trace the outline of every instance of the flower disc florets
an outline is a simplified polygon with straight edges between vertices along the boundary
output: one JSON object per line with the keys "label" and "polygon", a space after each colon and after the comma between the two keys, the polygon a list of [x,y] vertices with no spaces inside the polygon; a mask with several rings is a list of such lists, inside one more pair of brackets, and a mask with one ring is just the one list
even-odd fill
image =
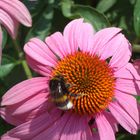
{"label": "flower disc florets", "polygon": [[107,108],[108,105],[111,100],[112,102],[112,100],[114,93],[115,80],[113,74],[113,70],[109,66],[107,62],[103,60],[99,60],[101,59],[96,55],[91,55],[91,54],[79,51],[73,54],[68,55],[60,61],[53,72],[53,76],[58,75],[63,75],[63,76],[66,81],[66,83],[70,85],[69,90],[68,99],[71,100],[74,106],[73,108],[75,112],[77,112],[80,114],[93,114],[101,111]]}

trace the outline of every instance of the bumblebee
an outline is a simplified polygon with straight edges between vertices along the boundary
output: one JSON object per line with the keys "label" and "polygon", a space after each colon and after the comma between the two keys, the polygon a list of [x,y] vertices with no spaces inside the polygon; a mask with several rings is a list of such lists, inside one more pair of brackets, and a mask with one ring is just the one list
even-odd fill
{"label": "bumblebee", "polygon": [[53,101],[59,109],[64,110],[68,110],[73,108],[73,104],[67,97],[68,94],[70,94],[68,90],[69,85],[67,84],[66,83],[63,76],[61,75],[56,75],[58,76],[54,76],[49,82],[49,87],[51,96],[53,100]]}

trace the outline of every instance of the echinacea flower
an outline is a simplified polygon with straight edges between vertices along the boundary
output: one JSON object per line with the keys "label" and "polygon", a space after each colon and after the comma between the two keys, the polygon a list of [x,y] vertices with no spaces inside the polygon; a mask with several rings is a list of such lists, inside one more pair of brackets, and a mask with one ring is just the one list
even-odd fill
{"label": "echinacea flower", "polygon": [[[17,126],[2,136],[2,140],[10,139],[11,140],[17,139],[30,140],[107,140],[115,140],[115,134],[118,130],[117,125],[119,124],[130,133],[136,134],[138,130],[139,120],[138,103],[134,96],[137,96],[140,92],[140,77],[133,65],[129,62],[131,55],[131,45],[121,32],[121,29],[113,27],[103,29],[96,33],[95,34],[92,27],[89,23],[85,23],[82,19],[76,19],[69,23],[65,28],[63,34],[57,32],[46,38],[44,42],[36,38],[31,39],[24,47],[24,49],[29,66],[34,70],[43,76],[30,79],[22,82],[16,85],[5,94],[2,99],[0,112],[2,117],[9,123]],[[58,84],[59,89],[58,89],[57,93],[61,93],[65,89],[66,92],[65,97],[71,104],[68,109],[64,110],[55,102],[58,98],[54,99],[52,95],[52,89],[50,89],[50,82],[58,76],[62,76],[64,79],[63,87]],[[65,103],[61,99],[61,103]]]}

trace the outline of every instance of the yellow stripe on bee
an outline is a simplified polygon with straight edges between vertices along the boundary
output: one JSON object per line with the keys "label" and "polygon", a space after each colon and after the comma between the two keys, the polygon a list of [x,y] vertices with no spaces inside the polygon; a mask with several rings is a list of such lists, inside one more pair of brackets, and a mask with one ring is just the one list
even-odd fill
{"label": "yellow stripe on bee", "polygon": [[65,95],[59,98],[54,99],[55,102],[64,102],[67,98],[67,96]]}

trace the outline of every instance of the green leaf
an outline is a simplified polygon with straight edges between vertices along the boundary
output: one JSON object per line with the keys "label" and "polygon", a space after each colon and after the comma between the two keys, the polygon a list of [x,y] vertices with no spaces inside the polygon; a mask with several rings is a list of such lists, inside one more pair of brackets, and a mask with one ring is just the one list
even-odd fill
{"label": "green leaf", "polygon": [[135,140],[134,136],[135,137],[136,136],[125,133],[118,133],[117,138],[116,140]]}
{"label": "green leaf", "polygon": [[96,31],[97,31],[103,28],[110,26],[109,22],[108,21],[105,16],[101,13],[99,12],[95,9],[89,6],[85,6],[76,4],[75,5],[72,1],[64,0],[61,2],[61,6],[63,14],[63,15],[69,18],[76,18],[80,17],[84,18],[84,20],[91,23]]}
{"label": "green leaf", "polygon": [[98,4],[96,8],[97,10],[103,13],[109,10],[117,1],[118,0],[101,0]]}
{"label": "green leaf", "polygon": [[3,27],[2,30],[2,50],[5,46],[7,41],[7,33],[5,29]]}
{"label": "green leaf", "polygon": [[26,40],[27,42],[30,38],[34,37],[37,37],[41,39],[44,39],[49,33],[50,35],[50,31],[52,26],[52,21],[54,14],[54,6],[55,0],[48,0],[48,5],[43,10],[41,14],[39,14],[37,19],[39,19],[32,25],[34,25],[31,29],[27,35]]}
{"label": "green leaf", "polygon": [[41,11],[46,4],[46,0],[40,0],[42,1],[38,0],[22,0],[22,1],[26,6],[27,8],[30,12],[32,16],[33,17]]}
{"label": "green leaf", "polygon": [[10,73],[15,66],[16,66],[16,62],[12,57],[5,55],[3,55],[2,59],[2,63],[0,67],[0,78],[1,78],[5,76]]}
{"label": "green leaf", "polygon": [[132,52],[139,53],[140,53],[140,45],[138,44],[133,44],[132,50],[134,51]]}
{"label": "green leaf", "polygon": [[134,8],[134,21],[133,19],[134,23],[134,29],[137,36],[140,37],[140,0],[136,0],[136,2]]}
{"label": "green leaf", "polygon": [[64,16],[69,18],[73,16],[73,12],[72,14],[71,9],[72,5],[74,5],[74,2],[72,1],[67,0],[63,0],[61,3],[61,9]]}
{"label": "green leaf", "polygon": [[134,5],[136,1],[137,0],[129,0],[132,5]]}

